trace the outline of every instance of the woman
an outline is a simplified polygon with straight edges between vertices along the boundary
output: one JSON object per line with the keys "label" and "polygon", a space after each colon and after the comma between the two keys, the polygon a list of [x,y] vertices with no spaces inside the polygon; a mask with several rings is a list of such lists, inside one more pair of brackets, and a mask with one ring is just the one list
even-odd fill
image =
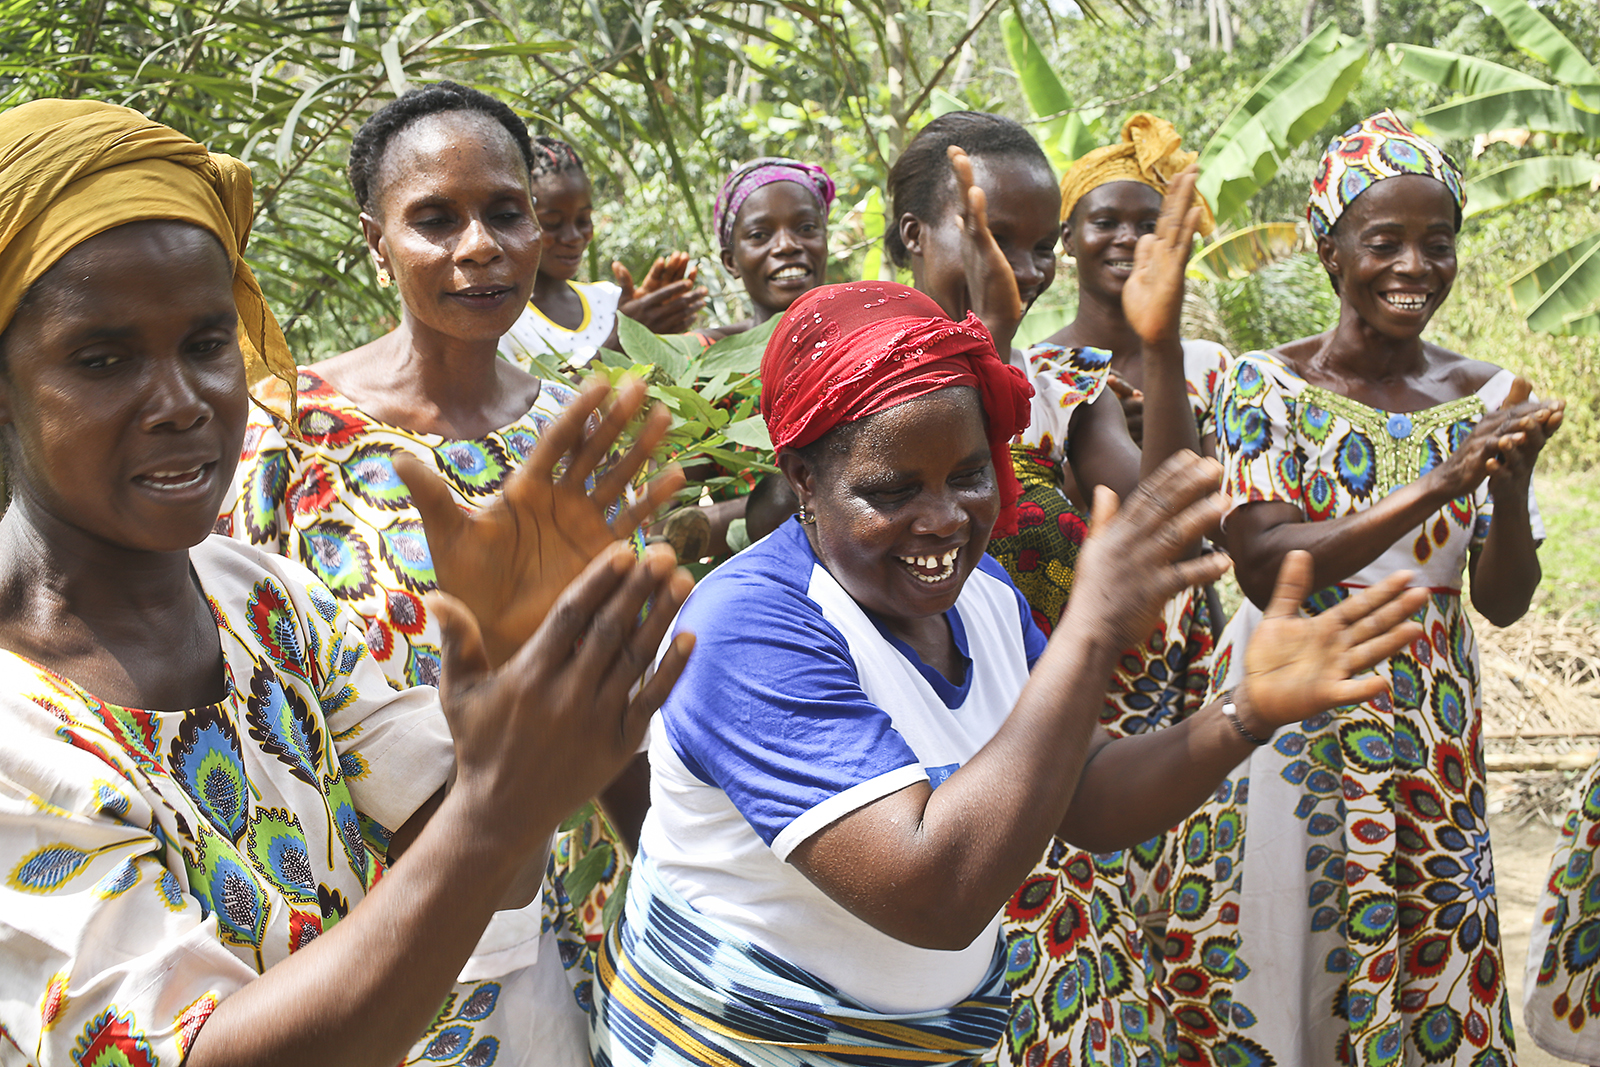
{"label": "woman", "polygon": [[[0,968],[0,1030],[24,1063],[391,1065],[398,1062],[582,1063],[582,1024],[554,957],[527,958],[492,982],[457,980],[497,907],[520,904],[543,870],[547,842],[557,823],[625,763],[688,650],[672,646],[654,680],[630,702],[627,690],[687,588],[664,550],[636,563],[623,545],[597,540],[598,557],[501,669],[491,669],[481,634],[511,635],[528,621],[440,594],[429,605],[444,621],[447,688],[394,692],[365,649],[361,622],[302,567],[224,538],[208,537],[245,433],[249,381],[294,374],[282,337],[242,256],[253,210],[247,169],[132,111],[101,103],[46,100],[0,114],[0,353],[0,441],[13,500],[0,525]],[[583,420],[602,398],[593,390],[560,419],[522,473],[511,509],[522,524],[603,524],[603,506],[552,477],[561,454],[580,480],[613,437],[583,438]],[[529,567],[515,540],[499,545],[470,530],[448,546],[545,595],[573,573]]]}
{"label": "woman", "polygon": [[695,286],[695,275],[684,252],[657,259],[636,290],[631,273],[620,262],[611,264],[616,282],[579,283],[574,280],[583,268],[585,253],[594,236],[592,188],[579,158],[571,145],[542,135],[531,142],[530,176],[543,247],[534,289],[520,316],[499,343],[503,355],[526,366],[530,358],[561,357],[575,367],[585,366],[604,348],[619,352],[618,315],[629,316],[657,334],[685,332],[705,302],[706,290]]}
{"label": "woman", "polygon": [[870,282],[820,287],[793,304],[769,342],[762,364],[762,409],[802,514],[707,577],[678,619],[702,644],[651,739],[652,800],[622,922],[608,936],[601,962],[593,1052],[599,1065],[965,1062],[993,1045],[1009,1012],[998,912],[1056,831],[1094,849],[1140,839],[1200,801],[1249,747],[1229,719],[1263,732],[1353,692],[1375,693],[1381,682],[1345,680],[1346,672],[1415,636],[1415,627],[1389,628],[1422,594],[1393,601],[1399,582],[1350,600],[1340,622],[1292,618],[1300,586],[1290,565],[1272,616],[1276,634],[1251,646],[1251,675],[1235,693],[1167,732],[1113,741],[1096,730],[1101,694],[1115,654],[1177,587],[1220,574],[1225,561],[1180,559],[1182,543],[1220,515],[1213,463],[1192,456],[1172,461],[1120,510],[1104,495],[1074,601],[1047,646],[1013,585],[984,552],[991,531],[1015,524],[1018,489],[1005,445],[1027,419],[1029,386],[1002,360],[977,317],[953,323],[931,299],[904,286]]}
{"label": "woman", "polygon": [[[475,90],[441,82],[404,95],[373,114],[353,139],[349,173],[371,254],[401,296],[400,325],[360,349],[299,369],[299,416],[293,424],[262,409],[253,413],[222,531],[303,564],[366,622],[366,646],[395,687],[441,684],[441,627],[421,600],[454,561],[436,559],[422,533],[429,503],[437,514],[488,507],[498,499],[508,476],[577,394],[567,385],[535,379],[495,353],[526,302],[541,261],[540,228],[534,217],[527,170],[540,158],[519,118],[503,104]],[[604,901],[620,877],[623,858],[618,836],[597,816],[559,842],[555,866],[564,872],[581,852],[601,845],[613,852],[593,890],[573,905],[587,934],[598,938]],[[642,766],[614,786],[605,798],[625,840],[635,840],[642,814]],[[447,488],[416,497],[394,468],[397,456],[413,456]],[[636,521],[661,498],[630,510]]]}
{"label": "woman", "polygon": [[1189,994],[1174,1010],[1182,1033],[1200,1048],[1199,1062],[1504,1064],[1514,1062],[1485,809],[1477,648],[1459,591],[1465,569],[1476,609],[1498,626],[1523,614],[1540,578],[1530,477],[1539,450],[1561,421],[1562,402],[1527,403],[1527,384],[1498,368],[1427,343],[1420,335],[1453,286],[1463,196],[1459,170],[1386,110],[1353,126],[1329,145],[1313,181],[1308,211],[1320,259],[1340,300],[1339,321],[1327,332],[1237,359],[1218,397],[1219,449],[1235,507],[1223,530],[1247,601],[1220,640],[1214,686],[1225,687],[1240,678],[1239,657],[1267,603],[1273,570],[1289,552],[1309,551],[1313,564],[1311,615],[1406,568],[1430,594],[1417,618],[1428,637],[1378,666],[1393,693],[1317,715],[1258,751],[1186,830],[1184,863],[1166,948],[1174,988]]}
{"label": "woman", "polygon": [[783,157],[762,157],[738,166],[723,182],[714,204],[713,221],[724,268],[741,282],[752,304],[749,318],[703,332],[709,342],[753,329],[784,313],[800,295],[826,282],[828,213],[835,196],[835,184],[822,167]]}
{"label": "woman", "polygon": [[1600,1062],[1600,1035],[1594,1022],[1600,997],[1596,967],[1594,901],[1600,897],[1594,856],[1600,839],[1600,766],[1598,762],[1575,788],[1576,803],[1568,813],[1537,905],[1527,961],[1528,982],[1524,990],[1524,1020],[1529,1034],[1540,1047],[1558,1057],[1580,1063]]}
{"label": "woman", "polygon": [[[1012,362],[1033,381],[1032,421],[1010,447],[1024,489],[1016,534],[994,539],[992,552],[1026,595],[1036,622],[1047,635],[1065,606],[1085,525],[1063,492],[1068,471],[1088,490],[1105,483],[1123,495],[1175,450],[1199,446],[1198,431],[1189,417],[1178,334],[1183,268],[1205,209],[1193,194],[1194,173],[1177,176],[1191,160],[1166,159],[1177,165],[1160,236],[1149,235],[1125,292],[1134,343],[1149,357],[1151,411],[1162,413],[1142,451],[1130,440],[1116,396],[1106,391],[1109,352],[1089,347],[1068,350],[1047,342],[1012,354]],[[1013,1019],[997,1056],[1008,1062],[1029,1063],[1066,1050],[1078,1058],[1171,1058],[1159,959],[1147,938],[1158,935],[1167,868],[1165,839],[1156,838],[1122,854],[1094,856],[1052,842],[1008,909],[1008,934],[1018,958],[1049,961],[1015,980]],[[952,315],[972,306],[994,332],[1012,335],[1028,305],[1054,281],[1059,192],[1044,155],[1024,128],[997,116],[957,112],[928,124],[899,160],[889,182],[899,238],[889,251],[911,266],[916,283]],[[1194,596],[1185,589],[1166,608],[1159,623],[1119,655],[1102,712],[1102,725],[1115,736],[1157,729],[1198,708],[1204,688],[1203,649],[1166,638],[1193,615]],[[1079,960],[1090,955],[1100,964],[1081,985],[1093,1008],[1071,1026],[1051,1010],[1060,984],[1079,982]],[[1093,946],[1071,956],[1050,952],[1051,928],[1071,915],[1095,914]],[[971,238],[980,213],[994,237],[995,248],[982,253]]]}

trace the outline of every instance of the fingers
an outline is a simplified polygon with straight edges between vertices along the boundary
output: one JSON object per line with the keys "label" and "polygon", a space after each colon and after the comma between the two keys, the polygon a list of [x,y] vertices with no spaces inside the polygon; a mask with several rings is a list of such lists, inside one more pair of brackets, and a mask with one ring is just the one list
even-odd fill
{"label": "fingers", "polygon": [[1532,393],[1532,386],[1529,380],[1519,375],[1514,380],[1501,407],[1509,408],[1518,406],[1528,401]]}
{"label": "fingers", "polygon": [[1097,531],[1104,531],[1115,518],[1120,509],[1120,500],[1115,491],[1104,485],[1099,485],[1094,490],[1091,504],[1090,537]]}
{"label": "fingers", "polygon": [[602,377],[597,376],[584,383],[577,395],[545,430],[524,462],[507,481],[505,491],[508,498],[512,498],[523,483],[534,479],[553,480],[554,470],[561,459],[576,449],[588,434],[589,420],[611,390],[610,384]]}
{"label": "fingers", "polygon": [[431,612],[440,629],[442,649],[442,677],[441,692],[447,709],[453,704],[452,695],[486,675],[491,667],[477,618],[463,602],[448,593],[435,591],[424,595],[425,608]]}
{"label": "fingers", "polygon": [[695,644],[694,634],[685,632],[677,634],[657,665],[653,674],[632,700],[622,722],[624,743],[630,750],[638,747],[650,718],[664,703],[685,668]]}
{"label": "fingers", "polygon": [[1191,240],[1198,226],[1201,214],[1194,202],[1194,191],[1199,174],[1197,164],[1191,163],[1172,179],[1164,198],[1156,226],[1155,235],[1159,241],[1170,246],[1177,246]]}
{"label": "fingers", "polygon": [[634,299],[635,287],[633,277],[627,267],[619,261],[613,261],[611,268],[614,276],[622,291],[619,300],[619,305],[629,303]]}
{"label": "fingers", "polygon": [[467,520],[448,485],[437,473],[412,454],[404,452],[396,452],[393,457],[393,465],[396,473],[406,485],[423,524],[425,534],[436,558],[442,547],[451,544],[459,535]]}
{"label": "fingers", "polygon": [[537,631],[512,658],[508,666],[527,675],[536,674],[533,660],[553,648],[563,656],[587,634],[597,613],[636,564],[631,547],[627,543],[618,541],[604,547],[576,579],[566,587]]}
{"label": "fingers", "polygon": [[[1390,629],[1350,649],[1345,660],[1348,673],[1353,674],[1370,670],[1414,643],[1424,635],[1423,626],[1406,618]],[[1426,600],[1425,595],[1418,600]]]}
{"label": "fingers", "polygon": [[[674,571],[676,558],[670,546],[663,544],[649,545],[642,558],[631,565],[620,583],[612,588],[604,600],[592,613],[573,663],[577,671],[576,683],[582,691],[594,691],[620,678],[619,672],[629,675],[621,683],[623,693],[642,674],[655,650],[653,644],[638,657],[631,643],[636,633],[651,629],[653,613],[640,625],[640,614],[647,602],[659,592],[664,600],[670,600],[670,593],[665,584]],[[655,642],[659,642],[665,631],[665,625],[659,623],[654,629]],[[673,604],[667,612],[668,616],[675,614],[677,605]]]}
{"label": "fingers", "polygon": [[1214,552],[1201,555],[1191,559],[1181,561],[1173,565],[1173,570],[1184,588],[1193,588],[1203,586],[1219,580],[1232,566],[1232,559],[1223,552]]}
{"label": "fingers", "polygon": [[1199,535],[1212,524],[1220,520],[1227,507],[1227,500],[1218,494],[1222,467],[1216,460],[1202,457],[1183,449],[1165,461],[1154,473],[1143,479],[1123,509],[1128,521],[1164,534],[1175,525],[1192,525],[1197,516],[1191,515],[1197,508],[1207,513],[1206,524],[1184,535],[1184,543]]}
{"label": "fingers", "polygon": [[649,460],[669,429],[671,418],[663,404],[654,404],[636,435],[634,442],[626,454],[610,467],[595,485],[592,495],[595,500],[607,506],[621,496],[627,485],[631,484]]}
{"label": "fingers", "polygon": [[[644,619],[620,646],[614,659],[600,663],[601,702],[621,705],[627,703],[628,691],[649,667],[694,585],[693,579],[685,569],[672,567],[670,558],[666,574],[650,586],[650,607]],[[639,619],[636,611],[623,622],[631,623]]]}
{"label": "fingers", "polygon": [[[619,383],[605,412],[598,425],[584,436],[561,479],[564,484],[583,484],[611,451],[646,400],[647,386],[643,379],[630,376]],[[600,500],[610,500],[620,493],[620,487],[609,495],[596,494]]]}
{"label": "fingers", "polygon": [[963,214],[963,220],[967,223],[966,213],[970,199],[970,195],[975,186],[974,172],[971,161],[964,150],[958,146],[952,145],[947,148],[947,154],[953,169],[957,186],[957,207]]}
{"label": "fingers", "polygon": [[1297,616],[1301,605],[1310,591],[1313,573],[1313,558],[1309,552],[1296,550],[1288,553],[1280,565],[1273,593],[1264,613],[1265,618]]}
{"label": "fingers", "polygon": [[1126,400],[1136,395],[1138,391],[1120,375],[1113,372],[1108,375],[1106,387],[1112,391],[1119,399]]}
{"label": "fingers", "polygon": [[643,486],[634,501],[622,507],[610,526],[614,536],[623,537],[643,526],[664,506],[671,502],[679,491],[686,483],[686,477],[681,467],[673,464]]}

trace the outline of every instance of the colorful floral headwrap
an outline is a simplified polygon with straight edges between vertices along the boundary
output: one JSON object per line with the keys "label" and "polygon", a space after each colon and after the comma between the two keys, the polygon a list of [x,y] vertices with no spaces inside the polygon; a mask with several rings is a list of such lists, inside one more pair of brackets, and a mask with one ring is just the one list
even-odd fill
{"label": "colorful floral headwrap", "polygon": [[[1180,150],[1181,138],[1171,123],[1142,111],[1127,120],[1118,143],[1091,150],[1068,168],[1061,182],[1061,220],[1065,222],[1078,202],[1094,188],[1116,181],[1132,181],[1147,185],[1164,196],[1173,177],[1198,158],[1198,153]],[[1203,209],[1198,233],[1208,237],[1216,226],[1211,207],[1197,190],[1194,197]]]}
{"label": "colorful floral headwrap", "polygon": [[6,330],[30,287],[69,251],[88,239],[129,222],[173,219],[196,224],[218,237],[233,268],[233,292],[239,317],[239,341],[252,391],[273,377],[288,386],[274,389],[275,396],[286,399],[278,413],[293,426],[295,366],[282,333],[243,255],[253,219],[252,184],[248,167],[230,156],[213,154],[189,138],[130,109],[100,102],[47,99],[18,106],[0,114],[0,331]]}
{"label": "colorful floral headwrap", "polygon": [[1002,503],[994,536],[1014,535],[1020,487],[1011,462],[1009,441],[1029,424],[1032,387],[1022,372],[999,358],[989,331],[972,313],[962,322],[952,321],[931,298],[909,287],[889,282],[870,281],[822,286],[806,292],[788,309],[770,338],[763,357],[761,408],[774,448],[803,448],[839,425],[858,420],[944,388],[970,385],[978,390],[987,421],[987,434]]}
{"label": "colorful floral headwrap", "polygon": [[1386,109],[1352,126],[1328,145],[1313,181],[1307,209],[1308,219],[1317,237],[1327,236],[1350,204],[1366,189],[1386,178],[1409,174],[1428,176],[1443,182],[1457,203],[1456,224],[1459,230],[1465,197],[1460,169],[1444,152],[1406,127],[1392,110]]}
{"label": "colorful floral headwrap", "polygon": [[721,248],[732,248],[734,220],[746,200],[761,187],[779,181],[794,182],[812,194],[825,217],[835,197],[835,184],[824,169],[819,166],[784,157],[763,157],[748,162],[735,169],[724,182],[714,204],[713,223]]}

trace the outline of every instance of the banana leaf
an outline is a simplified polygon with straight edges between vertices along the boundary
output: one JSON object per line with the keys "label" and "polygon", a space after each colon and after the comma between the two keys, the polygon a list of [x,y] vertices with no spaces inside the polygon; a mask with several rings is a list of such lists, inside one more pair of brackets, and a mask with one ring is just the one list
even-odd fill
{"label": "banana leaf", "polygon": [[1464,184],[1467,200],[1465,213],[1469,218],[1545,193],[1589,184],[1600,176],[1600,161],[1592,157],[1547,155],[1518,160],[1480,175]]}
{"label": "banana leaf", "polygon": [[1191,259],[1188,270],[1192,273],[1212,281],[1239,280],[1296,252],[1300,245],[1298,224],[1294,222],[1269,222],[1246,227],[1211,242]]}
{"label": "banana leaf", "polygon": [[1546,82],[1518,70],[1472,56],[1418,45],[1396,43],[1387,46],[1389,56],[1398,69],[1411,76],[1468,95],[1476,95],[1499,90],[1519,88],[1525,89],[1552,88]]}
{"label": "banana leaf", "polygon": [[1596,244],[1576,259],[1563,275],[1549,287],[1527,313],[1526,320],[1530,328],[1541,332],[1564,333],[1571,329],[1576,319],[1589,316],[1600,302],[1600,244]]}
{"label": "banana leaf", "polygon": [[1530,307],[1581,258],[1600,242],[1599,230],[1512,279],[1508,285],[1515,304],[1523,308]]}
{"label": "banana leaf", "polygon": [[1421,132],[1441,137],[1466,138],[1479,133],[1511,128],[1524,128],[1541,132],[1579,135],[1586,138],[1600,138],[1600,115],[1572,107],[1568,90],[1548,86],[1537,88],[1507,88],[1458,99],[1419,112],[1414,125]]}
{"label": "banana leaf", "polygon": [[1075,160],[1107,140],[1098,109],[1086,112],[1074,111],[1076,105],[1023,20],[1013,10],[1002,14],[1002,30],[1008,54],[1031,110],[1036,117],[1051,117],[1039,126],[1038,140],[1058,175]]}
{"label": "banana leaf", "polygon": [[[1484,8],[1502,24],[1513,44],[1521,50],[1541,60],[1551,68],[1554,82],[1571,87],[1592,87],[1600,90],[1600,73],[1569,39],[1564,36],[1548,19],[1525,0],[1480,0]],[[1595,94],[1576,94],[1588,100]]]}
{"label": "banana leaf", "polygon": [[1274,176],[1283,158],[1321,128],[1339,107],[1358,80],[1369,56],[1363,42],[1340,34],[1336,23],[1331,19],[1284,57],[1254,88],[1247,98],[1232,112],[1201,152],[1199,190],[1207,197],[1219,222],[1235,216],[1247,200]]}

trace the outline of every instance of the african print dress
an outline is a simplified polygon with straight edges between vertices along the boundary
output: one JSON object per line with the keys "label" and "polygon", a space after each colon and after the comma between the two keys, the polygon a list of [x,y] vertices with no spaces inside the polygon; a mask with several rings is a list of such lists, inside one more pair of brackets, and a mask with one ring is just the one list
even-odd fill
{"label": "african print dress", "polygon": [[[532,408],[516,421],[477,440],[451,440],[411,431],[376,420],[334,389],[312,368],[301,368],[298,383],[300,440],[287,437],[279,420],[253,405],[230,503],[216,530],[300,562],[366,621],[366,644],[393,686],[439,685],[441,664],[440,634],[421,597],[437,585],[423,525],[405,486],[394,470],[391,456],[402,450],[429,464],[450,487],[463,508],[483,507],[497,496],[506,477],[531,450],[545,427],[576,394],[568,385],[545,381]],[[572,862],[603,841],[613,856],[579,907],[578,917],[593,944],[601,939],[603,904],[622,877],[623,851],[603,818],[596,812],[588,821],[558,838],[552,859],[558,871],[570,871]]]}
{"label": "african print dress", "polygon": [[[1164,949],[1183,1064],[1453,1064],[1483,1067],[1513,1063],[1513,1035],[1504,977],[1485,804],[1478,651],[1460,594],[1468,556],[1486,538],[1493,506],[1485,484],[1440,509],[1361,572],[1310,597],[1305,609],[1317,613],[1399,569],[1410,569],[1433,594],[1418,617],[1426,636],[1378,668],[1393,684],[1390,696],[1316,715],[1259,749],[1186,824]],[[1505,397],[1514,376],[1502,370],[1475,394],[1417,412],[1379,411],[1309,383],[1270,353],[1241,356],[1219,395],[1219,450],[1225,466],[1225,490],[1237,500],[1293,503],[1309,521],[1330,521],[1362,510],[1440,464]],[[1262,613],[1247,601],[1225,632],[1216,654],[1214,689],[1224,690],[1241,680],[1244,648]]]}
{"label": "african print dress", "polygon": [[[13,653],[0,656],[0,924],[0,1062],[53,1066],[177,1067],[218,1003],[341,921],[382,876],[389,838],[443,783],[454,759],[449,731],[432,689],[393,690],[365,647],[362,622],[299,565],[215,536],[190,551],[192,569],[216,620],[224,664],[221,701],[191,710],[155,711],[118,706]],[[539,907],[503,915],[533,924],[493,947],[515,963],[458,983],[406,1061],[462,1065],[576,1065],[586,1062],[586,1019],[563,975],[560,952],[539,952]]]}
{"label": "african print dress", "polygon": [[[1056,840],[1007,907],[1008,975],[1014,986],[1012,1015],[1006,1037],[992,1055],[997,1062],[1011,1064],[1166,1063],[1171,1057],[1171,1025],[1167,1017],[1159,956],[1149,940],[1160,935],[1176,842],[1167,834],[1123,852],[1094,856]],[[1017,536],[991,541],[990,549],[1029,599],[1036,623],[1048,634],[1066,605],[1087,520],[1061,491],[1070,420],[1080,405],[1098,398],[1105,385],[1111,354],[1100,349],[1037,345],[1027,353],[1025,370],[1036,388],[1030,426],[1012,446],[1013,462],[1024,489]],[[1206,662],[1213,641],[1204,596],[1186,593],[1170,602],[1148,643],[1123,655],[1112,676],[1101,724],[1115,737],[1171,725],[1199,707],[1207,686]],[[1225,350],[1210,342],[1184,341],[1186,379],[1200,434],[1214,431],[1211,396],[1229,361]]]}
{"label": "african print dress", "polygon": [[1594,764],[1579,784],[1573,808],[1568,812],[1537,907],[1529,949],[1524,994],[1524,1020],[1531,1037],[1540,1047],[1561,1058],[1587,1064],[1600,1063],[1600,873],[1596,861],[1600,843],[1600,763]]}

